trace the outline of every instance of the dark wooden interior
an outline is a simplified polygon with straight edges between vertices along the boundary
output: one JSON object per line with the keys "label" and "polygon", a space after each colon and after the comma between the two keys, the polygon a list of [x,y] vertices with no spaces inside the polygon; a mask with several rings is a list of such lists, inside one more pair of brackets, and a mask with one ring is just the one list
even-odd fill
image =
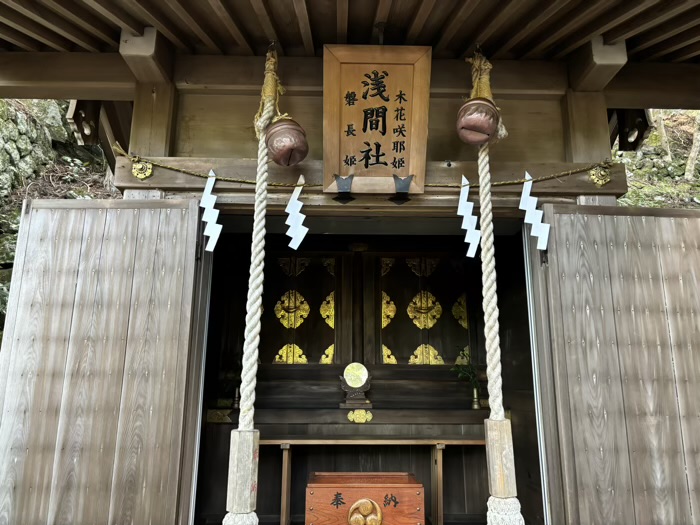
{"label": "dark wooden interior", "polygon": [[[337,445],[338,439],[483,439],[483,419],[488,417],[488,409],[471,410],[472,389],[450,370],[460,349],[468,344],[482,374],[485,368],[481,305],[481,274],[478,260],[465,260],[462,236],[363,235],[308,235],[302,253],[295,254],[286,247],[287,237],[277,234],[268,234],[263,326],[256,398],[256,424],[263,440],[312,438],[328,444],[293,445],[290,506],[292,523],[304,523],[304,491],[310,472],[412,472],[425,487],[426,495],[431,494],[431,447],[423,445]],[[197,524],[220,523],[225,505],[230,432],[237,422],[237,411],[233,405],[240,364],[250,235],[231,233],[223,236],[215,256],[209,320],[204,406],[207,416],[202,433],[197,495]],[[524,512],[532,523],[543,520],[536,432],[522,242],[520,229],[507,226],[497,240],[503,371],[506,404],[513,424],[517,467]],[[486,458],[483,446],[446,446],[443,452],[444,521],[448,523],[485,523],[487,492]],[[370,397],[374,419],[365,425],[348,422],[346,409],[338,408],[344,398],[339,379],[345,365],[353,360],[365,363],[372,377]],[[280,523],[282,453],[279,445],[262,445],[258,513],[262,522]],[[419,288],[429,289],[443,305],[442,317],[432,330],[418,330],[406,314],[406,304]],[[274,305],[284,291],[293,287],[302,292],[312,311],[297,330],[284,329],[274,315]],[[407,365],[409,356],[420,343],[429,343],[438,348],[446,365]],[[304,350],[309,364],[271,364],[278,349],[292,340]],[[430,277],[417,277],[405,262],[405,257],[442,258]],[[336,323],[333,331],[318,314],[318,305],[332,290],[336,290]],[[398,311],[384,331],[377,310],[381,289],[389,293]],[[452,303],[463,292],[468,296],[469,331],[458,325],[451,312]],[[284,275],[278,259],[308,256],[312,261],[297,277]],[[399,364],[382,364],[381,344],[389,345]],[[335,363],[318,364],[324,349],[335,342]],[[394,267],[382,277],[380,260],[394,257]],[[434,523],[431,497],[426,497],[426,518]],[[322,262],[335,260],[334,276]]]}

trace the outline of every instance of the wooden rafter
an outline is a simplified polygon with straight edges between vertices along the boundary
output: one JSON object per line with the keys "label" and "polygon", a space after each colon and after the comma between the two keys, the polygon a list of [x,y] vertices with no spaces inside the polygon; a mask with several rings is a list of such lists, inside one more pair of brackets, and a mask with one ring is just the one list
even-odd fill
{"label": "wooden rafter", "polygon": [[170,8],[195,34],[211,53],[219,54],[223,53],[220,48],[215,42],[210,35],[194,17],[190,14],[189,10],[183,6],[180,0],[165,0],[165,2]]}
{"label": "wooden rafter", "polygon": [[128,4],[132,11],[145,20],[150,25],[154,27],[160,32],[181,51],[189,52],[190,48],[178,29],[159,11],[152,5],[145,5],[141,0],[128,0]]}
{"label": "wooden rafter", "polygon": [[99,52],[100,44],[96,39],[87,35],[77,28],[53,12],[33,2],[26,0],[2,0],[2,3],[13,9],[22,15],[42,25],[55,33],[88,51]]}
{"label": "wooden rafter", "polygon": [[117,32],[99,18],[84,8],[70,0],[42,0],[43,4],[56,13],[86,32],[98,38],[110,46],[114,48],[118,47],[118,39],[114,37]]}
{"label": "wooden rafter", "polygon": [[379,0],[375,13],[373,25],[375,26],[378,24],[386,24],[388,19],[390,10],[391,10],[392,0]]}
{"label": "wooden rafter", "polygon": [[405,43],[408,45],[414,44],[418,36],[425,25],[425,23],[434,6],[435,6],[436,0],[424,0],[419,3],[418,10],[414,16],[407,33]]}
{"label": "wooden rafter", "polygon": [[673,37],[663,41],[659,44],[648,49],[643,52],[640,57],[647,60],[654,60],[682,49],[693,44],[700,41],[700,25],[682,32]]}
{"label": "wooden rafter", "polygon": [[349,6],[348,4],[349,0],[338,0],[336,5],[337,13],[337,42],[344,45],[347,41],[348,17]]}
{"label": "wooden rafter", "polygon": [[605,32],[603,36],[606,44],[612,44],[626,40],[657,26],[697,5],[696,1],[683,0],[667,2],[654,7],[615,27]]}
{"label": "wooden rafter", "polygon": [[621,23],[626,21],[648,9],[659,2],[659,0],[644,0],[629,4],[621,4],[606,12],[602,15],[583,27],[558,45],[554,57],[558,59],[562,58],[585,43],[590,41],[592,37],[599,35]]}
{"label": "wooden rafter", "polygon": [[472,43],[468,47],[461,55],[466,56],[470,54],[474,51],[476,45],[482,45],[503,27],[507,22],[512,22],[518,9],[523,7],[524,0],[506,0],[498,3],[494,11],[492,11],[493,16],[487,16],[485,23],[481,24],[481,28],[472,39]]}
{"label": "wooden rafter", "polygon": [[252,47],[247,39],[237,24],[233,15],[221,0],[209,0],[209,3],[213,10],[223,23],[229,33],[241,48],[243,48],[246,53],[250,55],[254,54]]}
{"label": "wooden rafter", "polygon": [[307,9],[306,2],[305,0],[294,0],[293,3],[296,14],[306,53],[309,56],[314,56],[315,52],[312,35]]}
{"label": "wooden rafter", "polygon": [[40,51],[40,44],[26,35],[10,27],[0,23],[0,39],[1,39],[14,45],[25,51]]}
{"label": "wooden rafter", "polygon": [[681,15],[657,26],[652,29],[633,38],[627,41],[628,55],[634,56],[641,52],[696,26],[700,25],[700,5]]}
{"label": "wooden rafter", "polygon": [[576,28],[581,26],[602,13],[609,8],[609,2],[606,0],[597,0],[595,1],[588,1],[578,5],[563,18],[553,23],[552,30],[547,32],[545,38],[539,39],[535,38],[533,46],[528,46],[527,50],[521,57],[526,59],[538,57],[551,48],[557,42],[565,38]]}
{"label": "wooden rafter", "polygon": [[279,55],[285,54],[284,52],[277,33],[274,27],[271,17],[264,0],[251,0],[251,4],[254,10],[266,36],[268,40],[277,42],[276,48]]}
{"label": "wooden rafter", "polygon": [[433,50],[434,55],[446,48],[446,47],[455,36],[471,14],[472,14],[479,4],[479,0],[464,0],[456,14],[453,16],[448,17],[448,21],[447,25],[441,33],[441,37]]}
{"label": "wooden rafter", "polygon": [[144,25],[129,14],[114,4],[112,0],[82,0],[82,2],[105,19],[121,28],[121,29],[134,35],[139,35],[143,34]]}
{"label": "wooden rafter", "polygon": [[667,56],[667,60],[674,62],[679,62],[688,61],[695,58],[700,55],[700,41],[685,47],[674,53]]}
{"label": "wooden rafter", "polygon": [[543,9],[539,6],[535,7],[529,16],[524,17],[526,21],[520,28],[515,30],[504,42],[499,44],[497,49],[494,50],[493,58],[501,58],[525,40],[535,33],[552,18],[565,9],[571,6],[573,0],[556,0]]}
{"label": "wooden rafter", "polygon": [[70,51],[72,47],[71,42],[57,35],[43,26],[32,20],[21,15],[15,11],[4,5],[0,5],[0,22],[46,45],[52,49],[59,51]]}

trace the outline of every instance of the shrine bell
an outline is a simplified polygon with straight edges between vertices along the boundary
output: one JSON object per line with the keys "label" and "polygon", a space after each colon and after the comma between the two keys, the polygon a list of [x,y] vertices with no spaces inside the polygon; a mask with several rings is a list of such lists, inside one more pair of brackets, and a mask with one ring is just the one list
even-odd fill
{"label": "shrine bell", "polygon": [[497,132],[500,117],[499,112],[495,105],[488,98],[472,98],[465,103],[459,110],[456,126],[457,133],[460,139],[464,142],[471,145],[481,145],[489,141]]}
{"label": "shrine bell", "polygon": [[296,121],[287,118],[283,118],[274,122],[268,126],[266,142],[268,149],[270,158],[277,164],[283,166],[292,166],[297,164],[303,160],[308,154],[308,144],[305,131]]}

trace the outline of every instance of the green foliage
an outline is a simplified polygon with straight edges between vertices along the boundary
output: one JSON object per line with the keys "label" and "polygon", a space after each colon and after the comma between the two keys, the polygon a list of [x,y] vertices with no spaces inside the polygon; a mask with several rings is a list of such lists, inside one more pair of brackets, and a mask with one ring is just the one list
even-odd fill
{"label": "green foliage", "polygon": [[469,350],[466,349],[461,351],[459,355],[461,359],[456,360],[458,361],[451,369],[451,371],[456,372],[459,380],[462,380],[470,384],[472,388],[479,389],[478,372],[476,367],[472,362]]}

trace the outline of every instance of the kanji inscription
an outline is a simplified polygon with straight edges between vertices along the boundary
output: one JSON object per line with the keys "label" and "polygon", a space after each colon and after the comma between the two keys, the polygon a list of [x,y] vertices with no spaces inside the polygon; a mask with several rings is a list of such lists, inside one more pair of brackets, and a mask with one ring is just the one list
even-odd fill
{"label": "kanji inscription", "polygon": [[392,193],[396,191],[394,176],[401,178],[411,177],[410,193],[422,193],[424,184],[427,140],[428,106],[431,51],[425,47],[353,46],[326,46],[324,53],[324,190],[332,192],[337,191],[335,178],[353,176],[352,193]]}

